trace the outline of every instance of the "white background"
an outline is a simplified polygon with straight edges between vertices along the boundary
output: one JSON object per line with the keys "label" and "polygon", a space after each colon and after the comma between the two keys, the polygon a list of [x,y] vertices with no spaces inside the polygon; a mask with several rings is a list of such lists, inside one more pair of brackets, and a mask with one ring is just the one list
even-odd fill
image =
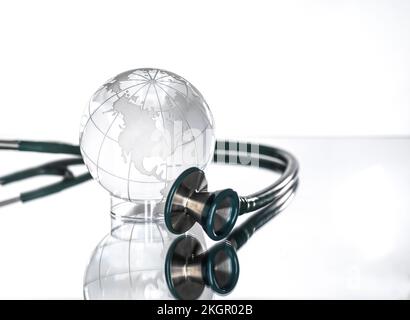
{"label": "white background", "polygon": [[[79,122],[82,112],[93,92],[107,79],[125,70],[141,67],[157,67],[173,71],[191,81],[204,95],[215,117],[218,137],[239,138],[281,136],[401,136],[410,134],[410,1],[148,1],[17,1],[0,3],[0,139],[51,139],[77,143]],[[94,247],[109,230],[108,195],[95,183],[89,183],[46,200],[24,205],[16,205],[0,211],[0,257],[0,298],[82,298],[82,274]],[[6,153],[0,157],[0,174],[30,165],[33,161],[44,162],[48,157]],[[0,200],[6,197],[5,190],[0,189]],[[9,192],[20,190],[21,186],[17,186]]]}
{"label": "white background", "polygon": [[107,79],[125,70],[141,67],[157,67],[170,70],[188,79],[202,92],[215,116],[219,137],[251,136],[362,135],[409,135],[410,128],[410,3],[406,1],[159,1],[17,1],[0,3],[0,78],[1,98],[0,136],[6,138],[23,137],[43,139],[50,138],[76,142],[79,118],[92,93]]}

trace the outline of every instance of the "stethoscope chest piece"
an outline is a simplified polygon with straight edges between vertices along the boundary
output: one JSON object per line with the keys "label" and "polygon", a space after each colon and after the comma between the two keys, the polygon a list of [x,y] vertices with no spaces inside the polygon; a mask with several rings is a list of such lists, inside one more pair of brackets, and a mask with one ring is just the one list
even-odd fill
{"label": "stethoscope chest piece", "polygon": [[170,189],[166,201],[164,214],[165,222],[170,231],[176,234],[181,234],[189,230],[195,222],[199,223],[210,238],[214,240],[220,240],[226,237],[233,228],[239,214],[239,210],[240,202],[238,194],[232,189],[225,189],[212,192],[208,192],[207,188],[208,186],[204,172],[198,168],[193,167],[186,170],[179,176]]}
{"label": "stethoscope chest piece", "polygon": [[[194,192],[206,192],[208,187],[204,172],[196,167],[192,167],[183,172],[176,180],[173,184],[167,196],[165,207],[165,213],[164,213],[166,225],[171,232],[175,234],[180,234],[184,233],[190,229],[198,218],[199,212],[204,205],[198,202],[193,206],[190,200]],[[187,207],[188,203],[191,204],[191,209],[189,213]]]}

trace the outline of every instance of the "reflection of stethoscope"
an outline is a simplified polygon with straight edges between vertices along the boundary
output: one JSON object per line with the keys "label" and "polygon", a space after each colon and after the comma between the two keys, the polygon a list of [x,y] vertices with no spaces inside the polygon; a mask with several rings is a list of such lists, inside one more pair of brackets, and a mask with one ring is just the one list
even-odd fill
{"label": "reflection of stethoscope", "polygon": [[236,252],[244,245],[254,232],[284,209],[291,199],[296,188],[296,184],[281,201],[281,204],[277,203],[262,209],[234,230],[225,240],[218,243],[208,250],[204,250],[199,240],[191,235],[182,235],[173,241],[166,256],[165,263],[165,275],[167,284],[170,291],[175,298],[186,300],[196,299],[201,296],[206,287],[219,294],[229,294],[234,288],[239,278],[239,261]]}
{"label": "reflection of stethoscope", "polygon": [[[217,163],[231,163],[259,167],[277,172],[282,175],[274,183],[260,191],[247,196],[239,196],[233,189],[226,189],[213,192],[207,192],[207,182],[203,171],[195,167],[187,169],[175,180],[168,193],[165,204],[164,215],[166,225],[171,232],[177,234],[186,233],[197,221],[212,240],[227,239],[204,253],[194,238],[187,236],[178,238],[170,248],[166,261],[165,272],[168,286],[175,297],[183,299],[199,297],[205,285],[220,293],[227,293],[232,290],[238,279],[239,265],[236,252],[249,238],[257,230],[283,209],[293,196],[298,184],[298,162],[289,152],[269,146],[231,142],[217,142],[213,160]],[[92,178],[88,173],[75,176],[68,167],[82,163],[79,147],[62,143],[23,141],[0,141],[0,149],[67,154],[74,156],[68,159],[60,160],[0,177],[1,185],[40,175],[55,175],[63,177],[61,181],[32,191],[22,193],[17,197],[0,202],[0,207],[16,202],[25,202],[46,196],[79,184]],[[231,233],[239,215],[255,212],[247,221]],[[237,149],[231,150],[229,146],[233,144],[238,145]]]}

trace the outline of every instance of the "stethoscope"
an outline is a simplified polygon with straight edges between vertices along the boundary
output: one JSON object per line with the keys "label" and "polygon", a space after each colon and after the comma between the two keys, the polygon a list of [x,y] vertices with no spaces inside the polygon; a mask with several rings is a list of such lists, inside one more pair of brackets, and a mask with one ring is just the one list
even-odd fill
{"label": "stethoscope", "polygon": [[239,215],[245,214],[256,211],[266,206],[280,201],[291,190],[297,185],[298,177],[298,163],[294,156],[288,152],[280,149],[264,145],[257,145],[249,143],[237,143],[239,148],[230,149],[231,142],[217,143],[213,159],[215,163],[232,163],[241,165],[241,157],[247,156],[250,160],[245,165],[256,166],[281,173],[280,178],[266,188],[247,196],[239,196],[233,189],[227,189],[211,192],[207,191],[207,181],[203,171],[195,167],[190,168],[183,172],[175,181],[169,191],[165,204],[164,216],[166,225],[170,231],[176,234],[182,234],[189,230],[195,222],[199,223],[210,238],[214,240],[220,240],[226,238],[233,228]]}
{"label": "stethoscope", "polygon": [[[174,183],[169,193],[166,201],[164,217],[169,230],[174,233],[183,233],[189,230],[195,221],[199,223],[211,239],[216,240],[224,239],[205,252],[200,243],[196,238],[189,235],[183,235],[176,239],[169,248],[165,261],[165,275],[168,288],[176,299],[197,299],[202,293],[206,285],[219,294],[228,294],[234,289],[239,277],[239,261],[236,253],[249,239],[255,232],[283,210],[291,202],[298,185],[298,162],[291,154],[283,150],[260,144],[257,154],[252,154],[252,144],[243,145],[237,150],[245,150],[244,152],[236,151],[228,151],[229,141],[221,147],[217,147],[215,151],[214,162],[230,163],[232,156],[239,157],[245,153],[253,157],[259,157],[257,166],[280,173],[280,178],[264,189],[248,196],[240,197],[231,188],[214,192],[207,192],[207,185],[204,173],[196,168],[191,168],[182,173]],[[232,231],[238,216],[255,211],[244,223]],[[249,166],[256,162],[249,161]],[[240,160],[233,163],[241,164]]]}
{"label": "stethoscope", "polygon": [[[193,237],[186,235],[177,238],[168,251],[165,266],[165,273],[167,284],[172,294],[178,299],[190,299],[199,297],[205,285],[211,287],[215,292],[223,294],[229,293],[235,287],[239,273],[239,264],[236,253],[258,229],[264,225],[285,208],[292,198],[298,185],[298,162],[292,154],[284,150],[270,146],[228,141],[216,141],[213,163],[237,164],[248,166],[255,166],[276,172],[281,175],[274,183],[259,191],[246,196],[240,196],[232,188],[209,192],[205,172],[193,166],[181,173],[169,189],[164,208],[164,220],[169,231],[175,234],[185,234],[197,221],[212,240],[225,240],[204,252],[201,246]],[[74,175],[69,166],[83,164],[79,147],[70,144],[51,142],[19,141],[0,141],[0,149],[72,155],[70,158],[51,162],[0,177],[0,186],[40,175],[54,175],[62,177],[60,181],[34,190],[22,193],[18,196],[0,202],[0,207],[17,202],[26,202],[53,194],[92,179],[89,173]],[[254,212],[241,226],[233,230],[238,216]],[[233,144],[238,146],[233,150],[229,147]],[[241,161],[245,156],[251,161]]]}

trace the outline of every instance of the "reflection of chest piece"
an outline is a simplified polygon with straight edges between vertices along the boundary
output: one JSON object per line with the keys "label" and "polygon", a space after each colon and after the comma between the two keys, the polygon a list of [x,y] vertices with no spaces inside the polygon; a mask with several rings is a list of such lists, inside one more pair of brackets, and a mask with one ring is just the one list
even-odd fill
{"label": "reflection of chest piece", "polygon": [[221,242],[214,246],[209,250],[205,252],[199,241],[193,237],[188,235],[184,235],[174,241],[168,251],[165,262],[165,275],[168,286],[172,294],[178,299],[197,299],[202,293],[207,285],[215,292],[221,294],[226,294],[232,291],[238,281],[239,275],[239,262],[234,248],[227,242]]}

